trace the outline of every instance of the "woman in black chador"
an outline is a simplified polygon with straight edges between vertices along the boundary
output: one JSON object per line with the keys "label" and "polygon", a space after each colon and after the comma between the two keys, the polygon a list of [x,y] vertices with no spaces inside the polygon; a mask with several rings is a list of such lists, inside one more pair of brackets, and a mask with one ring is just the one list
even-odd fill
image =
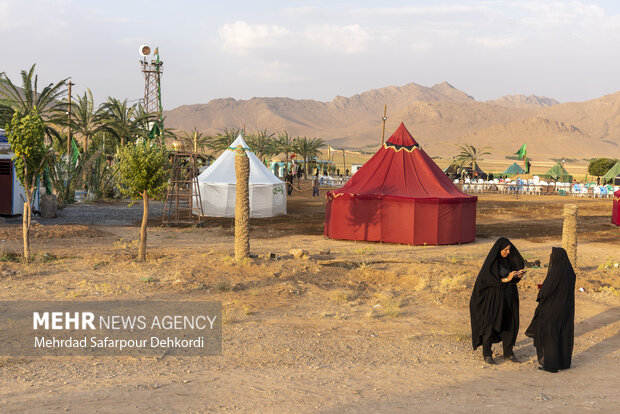
{"label": "woman in black chador", "polygon": [[490,364],[494,364],[491,347],[493,343],[502,342],[504,359],[514,362],[520,362],[514,357],[513,348],[516,341],[519,325],[519,301],[516,283],[518,283],[525,274],[524,265],[524,259],[507,238],[499,238],[490,251],[477,277],[470,301],[470,310],[472,334],[472,344],[475,351],[482,344],[484,361]]}
{"label": "woman in black chador", "polygon": [[547,276],[538,294],[537,300],[538,304],[532,321],[526,332],[527,336],[533,338],[537,352],[538,360],[544,370],[551,372],[556,372],[560,369],[570,369],[574,340],[574,326],[575,304],[574,293],[576,276],[565,250],[561,248],[553,248],[551,253]]}

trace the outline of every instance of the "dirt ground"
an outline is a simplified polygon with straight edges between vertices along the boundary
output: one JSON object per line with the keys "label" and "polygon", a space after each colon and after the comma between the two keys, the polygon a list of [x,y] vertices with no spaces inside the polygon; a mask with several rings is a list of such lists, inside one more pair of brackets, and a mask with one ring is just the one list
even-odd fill
{"label": "dirt ground", "polygon": [[[252,221],[251,251],[259,256],[240,264],[233,263],[233,222],[229,219],[208,219],[202,228],[162,228],[156,216],[150,222],[147,263],[135,263],[137,226],[35,225],[33,244],[36,259],[30,264],[21,264],[13,254],[21,250],[21,230],[18,224],[0,224],[0,300],[116,300],[120,299],[219,300],[224,306],[223,357],[56,357],[34,358],[0,357],[0,412],[99,412],[103,413],[174,412],[346,413],[385,412],[616,412],[620,403],[620,271],[620,228],[610,224],[611,200],[574,199],[569,197],[484,195],[479,197],[476,242],[458,246],[412,246],[330,240],[323,237],[324,197],[312,198],[309,191],[297,193],[289,200],[289,216]],[[575,346],[572,369],[555,374],[538,371],[532,341],[523,334],[535,310],[536,284],[543,282],[546,268],[532,268],[520,285],[521,327],[515,351],[521,364],[505,362],[495,347],[497,366],[484,366],[480,351],[471,350],[468,300],[477,271],[497,236],[509,237],[529,262],[538,259],[545,265],[552,247],[561,245],[562,207],[567,201],[579,204],[579,251],[577,276]],[[302,248],[311,252],[309,260],[295,259],[288,253],[291,248]],[[281,260],[268,260],[269,253],[277,253]]]}

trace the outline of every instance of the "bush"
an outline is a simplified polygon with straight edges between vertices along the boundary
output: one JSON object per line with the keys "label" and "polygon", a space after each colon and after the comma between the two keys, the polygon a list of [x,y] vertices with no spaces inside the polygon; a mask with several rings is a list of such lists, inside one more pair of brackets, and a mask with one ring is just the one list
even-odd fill
{"label": "bush", "polygon": [[604,175],[616,164],[617,160],[608,158],[599,158],[595,159],[592,159],[588,167],[588,174],[599,177]]}

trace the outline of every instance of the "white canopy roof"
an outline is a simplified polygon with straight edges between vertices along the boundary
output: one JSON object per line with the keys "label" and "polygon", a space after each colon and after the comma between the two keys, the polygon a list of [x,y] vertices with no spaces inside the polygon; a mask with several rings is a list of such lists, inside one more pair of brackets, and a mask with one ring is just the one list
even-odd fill
{"label": "white canopy roof", "polygon": [[211,183],[236,184],[235,163],[235,153],[236,147],[240,145],[244,148],[249,159],[250,167],[250,175],[249,180],[250,184],[283,184],[283,182],[272,173],[259,159],[251,150],[240,134],[225,152],[224,151],[212,165],[199,175],[198,181],[202,183]]}

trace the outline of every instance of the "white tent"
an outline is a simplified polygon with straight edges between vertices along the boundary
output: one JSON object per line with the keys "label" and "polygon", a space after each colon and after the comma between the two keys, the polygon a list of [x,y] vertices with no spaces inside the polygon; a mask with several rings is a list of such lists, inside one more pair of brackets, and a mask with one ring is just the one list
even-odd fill
{"label": "white tent", "polygon": [[240,134],[227,150],[223,152],[213,164],[198,176],[204,216],[227,217],[234,217],[235,211],[236,189],[235,160],[235,148],[240,145],[244,148],[249,159],[250,169],[249,186],[250,208],[250,216],[258,218],[269,217],[286,214],[286,199],[285,184],[270,171],[251,150]]}

